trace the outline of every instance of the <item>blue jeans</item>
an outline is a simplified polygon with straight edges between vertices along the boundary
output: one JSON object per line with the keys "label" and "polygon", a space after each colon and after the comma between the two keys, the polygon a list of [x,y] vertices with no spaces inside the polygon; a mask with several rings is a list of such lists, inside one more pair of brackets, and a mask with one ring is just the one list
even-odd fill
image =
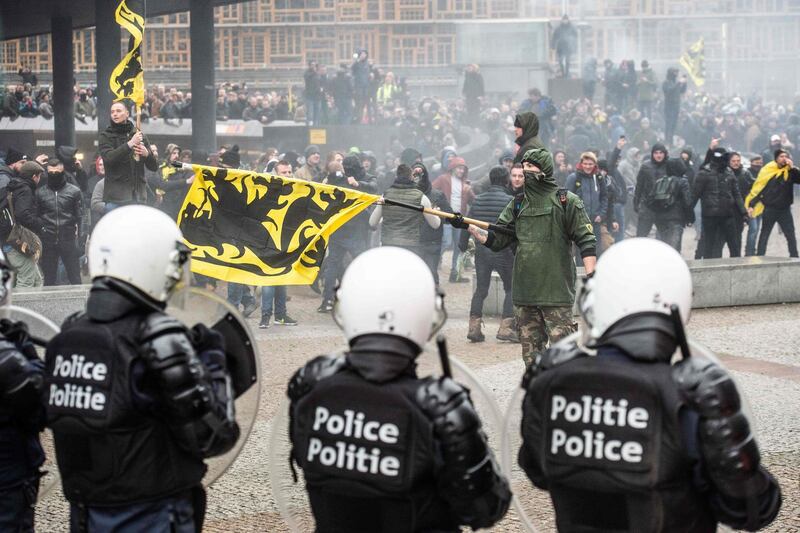
{"label": "blue jeans", "polygon": [[325,259],[323,300],[328,301],[333,301],[334,297],[334,291],[344,272],[344,262],[348,253],[353,260],[366,250],[366,242],[359,239],[343,239],[334,237],[329,243],[328,248],[328,255]]}
{"label": "blue jeans", "polygon": [[322,111],[322,101],[319,99],[308,99],[308,97],[305,101],[306,111],[306,123],[309,125],[317,125],[321,119]]}
{"label": "blue jeans", "polygon": [[38,477],[25,481],[21,486],[5,491],[0,492],[0,531],[19,533],[34,533],[34,511],[38,493],[39,481]]}
{"label": "blue jeans", "polygon": [[81,509],[75,505],[70,505],[70,531],[75,532],[81,531],[80,524],[82,518],[87,526],[85,530],[91,533],[109,531],[114,531],[118,533],[136,533],[146,531],[150,533],[195,533],[194,506],[189,496],[167,498],[146,503],[111,507],[92,507]]}
{"label": "blue jeans", "polygon": [[756,255],[756,250],[757,240],[761,225],[761,216],[749,219],[748,225],[745,252],[745,256],[752,256]]}
{"label": "blue jeans", "polygon": [[286,286],[264,286],[262,289],[261,299],[262,317],[271,317],[273,310],[273,300],[274,302],[274,316],[277,318],[286,318],[286,304],[287,290]]}
{"label": "blue jeans", "polygon": [[227,299],[233,306],[238,308],[239,305],[246,305],[254,299],[250,292],[248,286],[241,284],[229,282],[228,287]]}
{"label": "blue jeans", "polygon": [[457,274],[457,264],[460,253],[460,249],[458,245],[461,230],[457,228],[449,227],[451,228],[445,228],[444,232],[445,234],[450,233],[450,241],[448,245],[452,249],[451,272],[451,278]]}
{"label": "blue jeans", "polygon": [[625,206],[622,204],[614,204],[614,214],[616,221],[619,225],[618,231],[612,232],[612,235],[616,243],[617,243],[623,240],[625,236]]}

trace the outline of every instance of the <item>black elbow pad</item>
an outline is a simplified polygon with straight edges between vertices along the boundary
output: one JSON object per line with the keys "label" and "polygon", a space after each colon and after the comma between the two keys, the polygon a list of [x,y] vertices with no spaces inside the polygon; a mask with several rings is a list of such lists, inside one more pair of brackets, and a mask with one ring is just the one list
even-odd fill
{"label": "black elbow pad", "polygon": [[467,390],[450,378],[430,378],[423,381],[417,392],[417,403],[433,424],[436,438],[440,444],[444,463],[438,475],[439,491],[452,507],[460,522],[474,528],[489,527],[505,515],[511,500],[511,495],[507,481],[501,474],[481,426],[480,419],[471,402]]}
{"label": "black elbow pad", "polygon": [[31,362],[18,350],[14,344],[3,339],[0,343],[0,397],[3,403],[17,410],[23,410],[37,405],[43,385],[43,370]]}
{"label": "black elbow pad", "polygon": [[208,371],[197,356],[184,325],[174,318],[164,314],[154,314],[149,316],[145,322],[140,338],[142,356],[149,371],[156,378],[158,385],[158,393],[162,398],[169,417],[181,422],[193,420],[201,417],[208,412],[213,402],[213,392]]}
{"label": "black elbow pad", "polygon": [[742,402],[735,383],[727,370],[711,360],[700,357],[692,357],[673,366],[673,376],[680,388],[686,402],[700,415],[699,434],[700,446],[706,469],[716,490],[721,496],[721,501],[735,501],[750,502],[748,514],[755,509],[752,503],[768,491],[771,477],[760,465],[760,452],[748,418],[742,409]]}

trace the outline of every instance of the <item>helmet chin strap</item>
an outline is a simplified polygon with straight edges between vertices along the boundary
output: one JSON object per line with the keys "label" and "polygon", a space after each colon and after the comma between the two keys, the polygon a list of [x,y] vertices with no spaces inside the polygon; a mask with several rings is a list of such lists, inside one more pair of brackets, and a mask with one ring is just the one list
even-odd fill
{"label": "helmet chin strap", "polygon": [[108,287],[121,294],[127,298],[137,303],[139,303],[155,312],[162,312],[166,306],[166,303],[158,303],[153,300],[140,291],[136,289],[132,286],[126,283],[111,277],[104,277],[98,279]]}

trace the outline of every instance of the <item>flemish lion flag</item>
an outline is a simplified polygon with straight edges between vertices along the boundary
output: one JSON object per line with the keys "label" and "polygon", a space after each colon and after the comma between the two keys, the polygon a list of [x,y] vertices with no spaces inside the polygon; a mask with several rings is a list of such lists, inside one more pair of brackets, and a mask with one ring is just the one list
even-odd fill
{"label": "flemish lion flag", "polygon": [[378,196],[333,186],[248,171],[194,165],[195,178],[178,216],[178,222],[192,257],[192,272],[231,282],[260,286],[310,284],[316,278],[331,234],[378,199]]}
{"label": "flemish lion flag", "polygon": [[705,81],[704,48],[704,38],[702,37],[697,41],[691,45],[687,51],[680,57],[680,64],[687,72],[696,86],[700,87],[704,85]]}
{"label": "flemish lion flag", "polygon": [[143,1],[132,0],[132,4],[138,9],[138,13],[129,8],[125,0],[121,1],[115,13],[116,22],[124,29],[130,32],[129,51],[113,71],[109,80],[111,92],[115,95],[115,100],[130,99],[138,106],[143,105],[145,100],[143,69],[141,59],[141,46],[145,25]]}

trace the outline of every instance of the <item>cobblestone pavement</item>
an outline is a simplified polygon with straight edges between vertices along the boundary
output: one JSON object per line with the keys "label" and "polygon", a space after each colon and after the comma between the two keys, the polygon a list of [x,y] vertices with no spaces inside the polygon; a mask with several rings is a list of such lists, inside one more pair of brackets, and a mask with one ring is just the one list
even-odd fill
{"label": "cobblestone pavement", "polygon": [[[784,494],[783,508],[776,522],[768,531],[800,531],[800,415],[800,357],[797,353],[800,342],[800,305],[774,305],[694,311],[689,330],[691,336],[718,353],[748,395],[761,446],[763,461],[780,480]],[[311,356],[342,348],[344,339],[330,317],[315,312],[320,298],[304,287],[290,288],[289,314],[300,322],[297,327],[274,326],[267,330],[257,330],[257,311],[250,320],[261,350],[262,370],[262,393],[256,425],[242,453],[228,472],[209,489],[205,532],[289,531],[278,513],[269,480],[268,455],[273,420],[283,399],[287,381],[296,368]],[[504,411],[523,371],[519,345],[502,343],[493,339],[500,320],[487,317],[485,330],[487,342],[473,345],[466,340],[470,285],[443,283],[450,317],[444,329],[449,341],[451,353],[468,365]],[[528,515],[533,517],[541,531],[554,531],[552,509],[547,495],[531,488],[518,470],[511,471],[513,487]],[[57,488],[40,502],[38,509],[38,530],[44,532],[66,531],[66,506]],[[493,531],[521,531],[520,519],[514,510]],[[421,373],[438,370],[432,343],[420,361]],[[498,422],[489,422],[490,442],[498,449],[502,430]],[[288,466],[281,485],[291,487]],[[311,531],[307,521],[302,529]],[[487,406],[478,405],[485,414]]]}

